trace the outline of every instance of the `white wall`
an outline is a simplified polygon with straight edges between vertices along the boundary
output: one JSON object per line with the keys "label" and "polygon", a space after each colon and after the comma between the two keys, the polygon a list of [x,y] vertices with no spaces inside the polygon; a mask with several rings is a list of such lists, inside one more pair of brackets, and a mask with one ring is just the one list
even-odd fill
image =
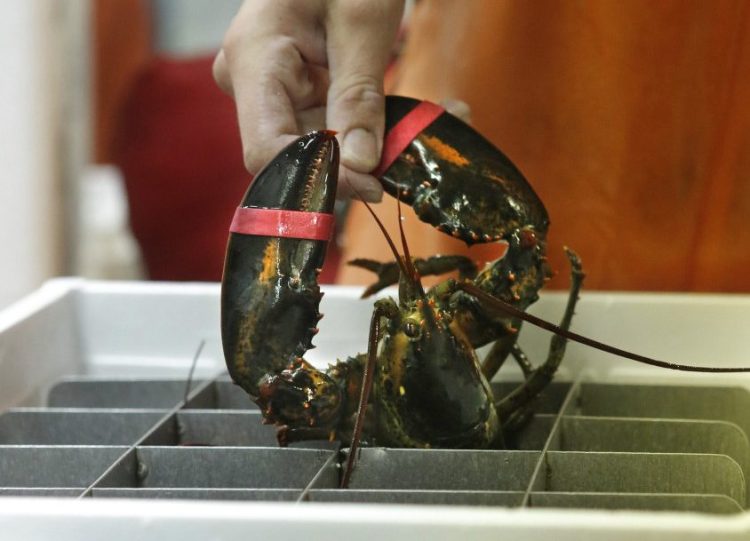
{"label": "white wall", "polygon": [[39,286],[47,277],[66,272],[68,265],[67,240],[71,233],[72,177],[81,160],[87,159],[89,123],[82,103],[88,103],[87,57],[88,5],[87,0],[3,0],[0,4],[0,308]]}

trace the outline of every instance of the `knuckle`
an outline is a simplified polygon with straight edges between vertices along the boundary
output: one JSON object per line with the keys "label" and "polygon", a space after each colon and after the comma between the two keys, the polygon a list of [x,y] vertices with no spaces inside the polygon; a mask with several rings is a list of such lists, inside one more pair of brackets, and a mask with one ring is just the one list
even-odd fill
{"label": "knuckle", "polygon": [[301,68],[304,64],[304,60],[300,52],[294,39],[288,36],[276,36],[267,42],[265,48],[265,54],[268,62],[274,62],[279,69],[284,72],[293,72]]}
{"label": "knuckle", "polygon": [[214,59],[212,66],[212,75],[214,80],[221,88],[225,89],[228,85],[229,81],[227,75],[225,62],[221,51]]}
{"label": "knuckle", "polygon": [[350,111],[355,111],[359,114],[370,115],[377,115],[384,109],[384,99],[382,81],[373,76],[367,75],[358,75],[349,77],[344,81],[338,81],[332,84],[331,89],[331,97],[342,109]]}
{"label": "knuckle", "polygon": [[231,25],[225,34],[222,43],[222,48],[227,55],[231,55],[236,51],[241,50],[242,44],[246,32],[240,27],[236,25]]}

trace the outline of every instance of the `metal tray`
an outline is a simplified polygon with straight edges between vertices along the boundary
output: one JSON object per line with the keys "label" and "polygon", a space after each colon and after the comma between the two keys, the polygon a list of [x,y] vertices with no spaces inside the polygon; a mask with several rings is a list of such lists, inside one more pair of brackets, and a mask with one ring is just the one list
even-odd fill
{"label": "metal tray", "polygon": [[[637,511],[640,532],[679,532],[723,531],[728,538],[749,532],[746,470],[750,464],[750,399],[747,377],[683,375],[645,368],[574,346],[569,349],[560,378],[539,399],[536,416],[505,450],[426,450],[363,448],[348,491],[336,488],[347,450],[329,442],[300,443],[286,449],[276,447],[274,427],[261,424],[259,411],[223,371],[216,332],[218,310],[216,286],[105,284],[62,279],[0,317],[0,402],[8,408],[0,417],[0,497],[0,521],[23,533],[29,527],[26,502],[37,509],[38,524],[60,524],[50,518],[66,508],[65,523],[86,507],[77,528],[100,524],[92,517],[101,511],[112,523],[114,509],[169,522],[175,508],[188,528],[181,538],[197,532],[196,526],[231,511],[244,524],[259,525],[258,512],[285,517],[275,531],[304,532],[313,539],[310,520],[320,525],[341,519],[341,512],[365,524],[369,517],[390,517],[412,535],[428,533],[424,520],[440,516],[441,535],[474,524],[473,533],[484,535],[489,512],[498,531],[519,528],[533,539],[547,536],[544,517],[553,516],[579,538],[635,534],[622,510]],[[616,335],[617,344],[658,356],[682,340],[676,359],[693,363],[742,364],[748,340],[738,336],[721,351],[705,344],[705,336],[718,338],[748,323],[750,299],[726,296],[592,295],[583,298],[575,330],[605,339],[613,324],[624,333],[638,331],[634,345]],[[314,353],[318,363],[358,350],[365,337],[369,310],[354,300],[356,289],[329,289],[321,337],[333,327],[350,331],[342,341],[328,336]],[[549,337],[532,329],[524,329],[524,346],[534,358],[542,357]],[[717,306],[726,319],[703,319],[703,337],[676,331]],[[199,518],[187,500],[222,500],[221,512]],[[551,294],[535,312],[554,320],[564,301],[564,294]],[[191,389],[186,388],[186,377],[197,343],[205,343]],[[514,388],[519,375],[512,371],[494,384],[497,397]],[[112,508],[113,498],[127,498],[127,504]],[[3,389],[13,389],[13,402],[9,403]],[[71,511],[64,501],[79,502]]]}
{"label": "metal tray", "polygon": [[[382,503],[674,510],[735,514],[746,507],[746,473],[750,458],[747,430],[750,425],[750,394],[743,388],[555,383],[539,402],[538,413],[507,450],[430,450],[363,448],[349,490],[337,489],[344,451],[329,442],[299,443],[288,449],[276,448],[274,428],[260,423],[260,413],[241,390],[224,377],[199,383],[184,404],[185,380],[113,380],[69,378],[51,388],[47,408],[13,408],[0,416],[0,495],[38,495],[111,497],[186,498]],[[511,384],[495,384],[499,396]]]}

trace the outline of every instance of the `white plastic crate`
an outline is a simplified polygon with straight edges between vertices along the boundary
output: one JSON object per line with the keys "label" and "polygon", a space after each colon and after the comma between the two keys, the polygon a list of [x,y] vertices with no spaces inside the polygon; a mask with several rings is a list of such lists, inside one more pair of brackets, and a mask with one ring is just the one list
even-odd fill
{"label": "white plastic crate", "polygon": [[[750,533],[748,512],[717,516],[696,513],[572,510],[537,508],[347,504],[343,503],[194,502],[139,499],[62,499],[47,497],[3,497],[0,501],[1,539],[178,539],[205,538],[238,539],[259,536],[279,538],[328,539],[333,536],[356,539],[389,537],[397,540],[418,537],[480,539],[510,536],[514,539],[541,539],[553,535],[559,539],[630,538],[689,539],[746,538]],[[218,286],[213,284],[116,283],[65,279],[48,282],[42,289],[0,314],[0,408],[45,405],[51,384],[72,375],[97,381],[139,378],[154,380],[184,379],[200,342],[206,341],[197,368],[197,379],[211,378],[225,370],[220,348]],[[577,332],[643,354],[687,364],[749,365],[750,297],[725,295],[652,295],[583,293],[572,328]],[[586,385],[619,384],[660,384],[675,386],[750,388],[750,377],[742,375],[709,375],[677,373],[639,365],[571,343],[558,379]],[[322,307],[325,317],[309,358],[321,364],[362,350],[365,346],[372,302],[357,300],[359,288],[327,288]],[[526,324],[520,341],[533,361],[544,359],[550,335]],[[545,293],[531,311],[554,322],[560,318],[566,293]],[[503,378],[519,377],[509,369]]]}

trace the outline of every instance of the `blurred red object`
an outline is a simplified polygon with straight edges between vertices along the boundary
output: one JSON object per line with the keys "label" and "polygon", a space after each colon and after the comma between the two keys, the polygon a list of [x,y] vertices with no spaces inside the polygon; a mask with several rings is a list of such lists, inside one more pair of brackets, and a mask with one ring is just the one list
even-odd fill
{"label": "blurred red object", "polygon": [[[212,56],[186,60],[154,58],[138,73],[121,109],[113,141],[113,158],[124,174],[129,201],[131,226],[141,247],[149,278],[156,280],[183,280],[216,281],[221,279],[228,230],[234,211],[251,179],[244,167],[234,101],[217,89],[211,74]],[[340,258],[333,241],[321,277],[321,283],[333,283]]]}

